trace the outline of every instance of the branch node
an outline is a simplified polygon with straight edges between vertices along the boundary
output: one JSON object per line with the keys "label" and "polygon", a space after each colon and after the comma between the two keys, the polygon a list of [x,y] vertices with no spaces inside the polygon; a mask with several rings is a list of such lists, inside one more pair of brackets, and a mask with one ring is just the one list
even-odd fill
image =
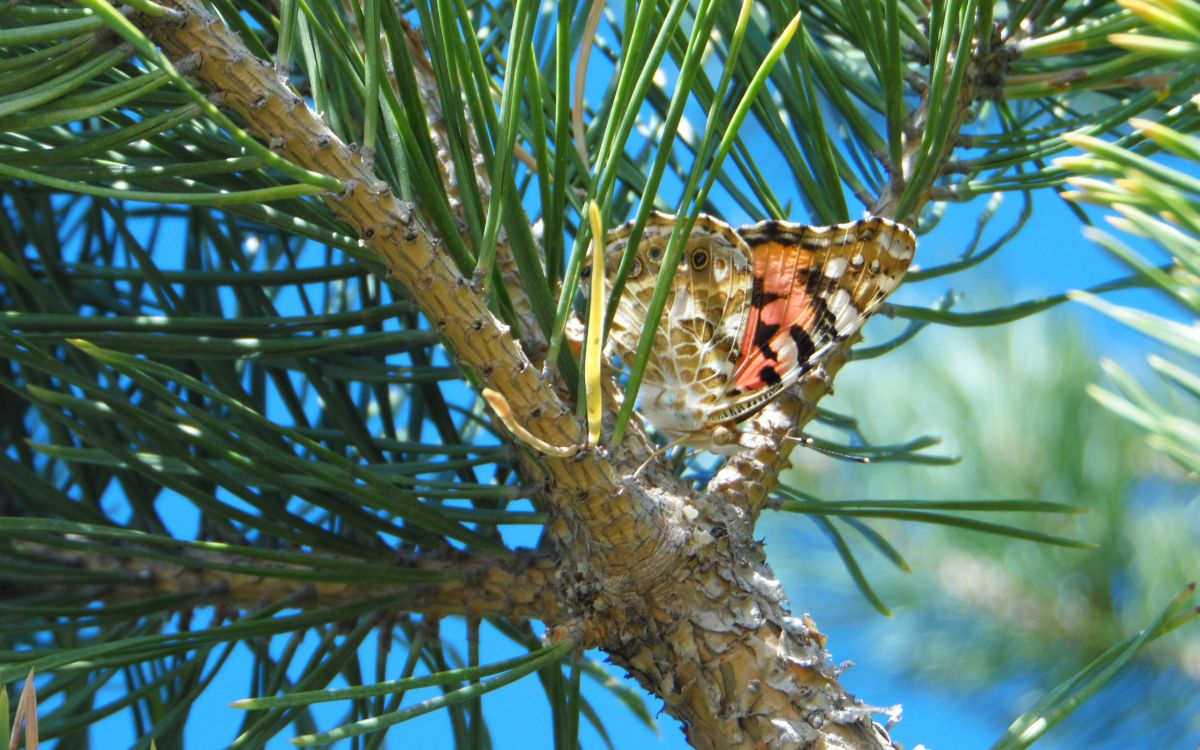
{"label": "branch node", "polygon": [[963,197],[957,185],[951,185],[943,187],[934,187],[929,190],[929,195],[931,200],[941,202],[961,202]]}
{"label": "branch node", "polygon": [[[139,16],[142,22],[149,24],[166,26],[173,29],[181,29],[187,24],[191,17],[191,12],[181,9],[162,6],[166,12],[160,16]],[[137,14],[131,6],[122,6],[119,11],[128,18]]]}
{"label": "branch node", "polygon": [[485,277],[488,272],[481,266],[477,266],[472,275],[470,282],[471,287],[473,292],[477,294],[482,294],[485,289]]}
{"label": "branch node", "polygon": [[[367,192],[372,194],[372,196],[390,196],[391,192],[391,185],[386,184],[383,180],[372,180],[367,186]],[[369,161],[374,163],[374,150],[369,149],[362,151],[362,163],[366,164]],[[367,156],[367,151],[371,152],[370,156]]]}
{"label": "branch node", "polygon": [[571,643],[580,648],[589,648],[598,645],[601,641],[601,634],[596,622],[581,618],[577,618],[567,622],[547,629],[543,639],[544,645],[552,645],[566,641]]}
{"label": "branch node", "polygon": [[199,69],[203,63],[203,59],[199,53],[194,52],[174,62],[175,69],[182,75],[187,76],[193,73]]}
{"label": "branch node", "polygon": [[341,201],[352,198],[359,185],[359,181],[355,179],[348,179],[344,181],[344,189],[339,193],[333,193],[331,197],[335,200]]}

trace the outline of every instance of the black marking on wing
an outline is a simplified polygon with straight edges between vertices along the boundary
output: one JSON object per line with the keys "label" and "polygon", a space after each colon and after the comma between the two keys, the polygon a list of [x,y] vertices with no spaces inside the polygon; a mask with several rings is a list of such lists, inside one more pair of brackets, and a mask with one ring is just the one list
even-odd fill
{"label": "black marking on wing", "polygon": [[771,342],[780,329],[780,325],[770,324],[761,324],[756,334],[756,338],[755,345],[762,354],[769,360],[776,360],[778,356],[778,352],[771,347]]}
{"label": "black marking on wing", "polygon": [[797,357],[801,367],[804,367],[810,360],[816,352],[816,346],[811,335],[798,327],[791,328],[791,335],[797,349]]}

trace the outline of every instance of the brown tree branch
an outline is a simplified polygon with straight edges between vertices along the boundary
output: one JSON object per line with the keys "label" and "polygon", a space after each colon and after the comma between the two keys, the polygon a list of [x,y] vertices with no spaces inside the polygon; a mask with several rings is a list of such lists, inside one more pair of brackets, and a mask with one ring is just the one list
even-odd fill
{"label": "brown tree branch", "polygon": [[779,482],[779,474],[790,465],[789,456],[798,444],[787,437],[800,435],[807,424],[817,416],[819,400],[832,391],[831,381],[848,359],[850,341],[832,353],[823,364],[820,373],[803,378],[798,386],[777,399],[751,420],[745,429],[747,436],[745,440],[752,448],[730,458],[709,484],[708,493],[721,498],[739,513],[739,521],[753,528],[768,499],[769,494]]}
{"label": "brown tree branch", "polygon": [[[422,612],[436,617],[459,615],[474,617],[501,616],[518,619],[537,619],[553,626],[564,618],[560,600],[552,585],[560,563],[544,554],[518,551],[511,559],[451,551],[437,556],[427,555],[396,562],[396,568],[415,572],[452,574],[448,579],[424,584],[368,584],[301,580],[285,575],[290,571],[321,569],[318,563],[310,569],[227,553],[184,549],[176,552],[174,561],[139,557],[134,553],[124,556],[79,549],[67,550],[40,544],[23,547],[66,568],[125,580],[97,586],[96,600],[111,604],[139,600],[152,595],[193,594],[187,606],[211,606],[236,609],[256,608],[297,594],[314,606],[333,606],[391,594],[405,594],[404,612]],[[226,570],[231,566],[256,569],[256,575]],[[38,593],[54,588],[38,585]]]}
{"label": "brown tree branch", "polygon": [[481,382],[503,393],[516,410],[528,415],[531,430],[558,444],[580,443],[581,426],[518,349],[503,323],[489,312],[484,297],[438,245],[440,241],[423,226],[412,205],[400,201],[375,176],[358,153],[336,137],[269,64],[250,53],[234,33],[195,0],[183,0],[176,5],[186,13],[182,23],[162,22],[144,17],[140,19],[150,36],[175,60],[200,56],[192,74],[216,95],[222,107],[238,115],[255,134],[295,164],[338,178],[348,188],[343,195],[328,195],[325,199],[337,216],[351,226],[366,245],[388,265],[389,273],[411,292],[417,304],[445,338],[462,365],[471,369]]}

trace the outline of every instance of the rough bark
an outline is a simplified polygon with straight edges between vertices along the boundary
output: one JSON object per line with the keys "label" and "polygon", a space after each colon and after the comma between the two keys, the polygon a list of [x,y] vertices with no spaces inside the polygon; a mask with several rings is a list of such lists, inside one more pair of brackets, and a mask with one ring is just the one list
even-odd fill
{"label": "rough bark", "polygon": [[[479,613],[509,606],[508,614],[557,622],[550,635],[601,648],[666,704],[667,712],[682,722],[693,746],[704,748],[747,747],[890,748],[886,732],[872,721],[873,710],[842,689],[821,635],[808,617],[795,617],[752,535],[755,519],[788,454],[778,439],[813,417],[814,402],[829,387],[823,379],[804,384],[804,392],[765,411],[755,429],[765,435],[760,446],[731,462],[705,494],[695,492],[656,464],[635,479],[632,472],[648,452],[643,436],[633,429],[624,444],[605,450],[583,446],[585,431],[553,382],[545,380],[501,321],[489,311],[485,297],[458,268],[413,210],[381,184],[357,152],[341,142],[289,87],[270,62],[256,58],[199,0],[171,0],[168,4],[184,12],[182,21],[135,20],[173,60],[190,59],[192,75],[253,133],[296,164],[340,180],[346,191],[324,198],[333,211],[378,256],[444,338],[460,365],[485,386],[501,393],[525,427],[549,444],[579,447],[568,457],[526,455],[520,467],[539,507],[547,513],[556,569],[534,568],[547,587],[536,595],[541,611],[514,605],[512,593],[477,588]],[[448,590],[440,603],[428,598],[418,609],[454,612]],[[831,376],[840,359],[825,368]]]}
{"label": "rough bark", "polygon": [[[559,567],[557,561],[541,554],[519,553],[508,559],[450,551],[439,557],[429,557],[397,562],[397,566],[414,572],[451,574],[444,580],[424,584],[378,585],[296,580],[285,573],[303,568],[218,552],[176,550],[173,560],[139,558],[133,549],[126,558],[84,550],[68,551],[43,545],[25,544],[23,550],[52,560],[59,567],[124,578],[126,583],[108,583],[96,589],[95,598],[111,605],[157,595],[192,594],[187,600],[189,607],[209,606],[227,609],[252,609],[299,594],[305,606],[327,607],[397,594],[403,597],[403,612],[419,611],[437,617],[455,615],[474,617],[502,616],[540,620],[554,625],[563,616],[561,604],[549,583]],[[28,588],[33,595],[56,588],[39,584]],[[255,574],[227,570],[232,566],[256,569]],[[9,594],[25,593],[14,587]]]}

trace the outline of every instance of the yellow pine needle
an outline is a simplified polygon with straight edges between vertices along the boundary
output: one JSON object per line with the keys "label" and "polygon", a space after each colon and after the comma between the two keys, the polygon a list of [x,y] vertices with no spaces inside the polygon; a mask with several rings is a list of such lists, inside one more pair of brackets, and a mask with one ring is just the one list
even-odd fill
{"label": "yellow pine needle", "polygon": [[1179,36],[1189,36],[1197,32],[1195,27],[1191,24],[1176,3],[1159,0],[1155,2],[1148,2],[1144,0],[1118,0],[1118,5],[1132,12],[1156,27],[1160,29]]}
{"label": "yellow pine needle", "polygon": [[11,729],[11,735],[9,739],[9,746],[15,749],[18,745],[22,730],[24,730],[25,747],[29,750],[37,750],[39,743],[38,705],[34,680],[35,672],[31,669],[24,683],[23,688],[19,696]]}
{"label": "yellow pine needle", "polygon": [[1097,146],[1102,146],[1104,141],[1079,131],[1075,131],[1061,134],[1061,138],[1069,144],[1076,147],[1089,150],[1093,150]]}
{"label": "yellow pine needle", "polygon": [[[1180,134],[1157,122],[1147,119],[1134,117],[1129,120],[1130,125],[1136,128],[1140,131],[1149,139],[1160,145],[1165,145],[1169,144],[1176,139],[1180,138]],[[1200,103],[1200,97],[1193,98],[1193,103]]]}
{"label": "yellow pine needle", "polygon": [[603,314],[605,307],[604,235],[600,212],[595,202],[591,201],[587,206],[592,232],[592,271],[589,316],[585,346],[585,382],[588,424],[588,444],[597,445],[600,438],[602,417],[601,388],[601,377]]}
{"label": "yellow pine needle", "polygon": [[518,439],[527,445],[545,455],[560,457],[569,457],[576,454],[576,448],[568,446],[555,446],[534,435],[517,420],[507,399],[500,393],[490,388],[484,388],[481,393],[503,425]]}
{"label": "yellow pine needle", "polygon": [[597,30],[606,4],[602,2],[594,2],[590,11],[583,33],[583,40],[578,59],[574,84],[572,119],[572,129],[576,148],[586,172],[590,164],[587,151],[586,132],[583,121],[585,91],[589,61]]}

